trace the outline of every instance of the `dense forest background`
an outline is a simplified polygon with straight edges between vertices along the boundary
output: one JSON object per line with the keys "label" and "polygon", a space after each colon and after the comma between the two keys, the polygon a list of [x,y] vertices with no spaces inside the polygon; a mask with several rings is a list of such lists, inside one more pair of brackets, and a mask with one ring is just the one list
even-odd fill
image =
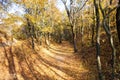
{"label": "dense forest background", "polygon": [[120,0],[0,0],[0,80],[120,80],[120,22]]}

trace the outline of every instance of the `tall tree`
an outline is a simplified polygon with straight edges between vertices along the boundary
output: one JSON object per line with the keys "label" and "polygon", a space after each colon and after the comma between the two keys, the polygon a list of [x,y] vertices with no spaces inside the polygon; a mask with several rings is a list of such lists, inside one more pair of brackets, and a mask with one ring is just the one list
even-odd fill
{"label": "tall tree", "polygon": [[[81,4],[79,0],[70,0],[70,1],[69,8],[67,5],[67,1],[69,1],[69,0],[62,0],[63,3],[65,7],[69,20],[71,28],[72,35],[72,39],[74,48],[74,52],[77,52],[77,47],[76,43],[77,45],[76,40],[76,30],[75,32],[76,26],[76,17],[78,17],[79,11],[82,10],[82,9],[85,5],[88,0],[84,1],[82,1],[83,3],[81,7],[80,3]],[[78,5],[79,5],[79,6],[78,7]]]}
{"label": "tall tree", "polygon": [[95,11],[96,15],[96,46],[97,54],[96,52],[97,62],[97,66],[98,72],[99,80],[103,80],[103,77],[102,73],[101,69],[102,71],[101,66],[100,53],[100,18],[99,5],[98,6],[99,2],[98,0],[94,0]]}
{"label": "tall tree", "polygon": [[[109,22],[108,20],[112,11],[114,11],[116,9],[116,7],[113,8],[109,8],[110,5],[111,5],[111,2],[109,2],[108,6],[107,6],[108,12],[106,13],[105,9],[102,7],[102,5],[101,5],[101,1],[99,0],[99,7],[100,7],[100,10],[102,14],[103,19],[102,20],[103,27],[105,31],[109,40],[112,51],[112,54],[111,55],[112,55],[112,59],[111,60],[112,61],[112,80],[114,80],[115,79],[115,67],[116,65],[115,64],[116,63],[116,50],[114,45],[114,42],[113,42],[113,37],[111,32],[110,26],[108,22]],[[118,7],[118,6],[117,7]]]}
{"label": "tall tree", "polygon": [[31,39],[32,48],[34,49],[34,45],[35,47],[34,42],[34,38],[36,38],[36,33],[39,34],[38,32],[40,31],[35,32],[37,31],[34,29],[39,28],[40,24],[39,23],[41,18],[40,17],[43,10],[44,13],[45,7],[44,9],[45,3],[47,0],[40,0],[42,1],[36,0],[22,0],[20,1],[16,0],[17,3],[23,4],[26,10],[26,14],[24,16],[26,20],[27,28],[28,26],[29,33],[28,34],[30,35],[28,35]]}

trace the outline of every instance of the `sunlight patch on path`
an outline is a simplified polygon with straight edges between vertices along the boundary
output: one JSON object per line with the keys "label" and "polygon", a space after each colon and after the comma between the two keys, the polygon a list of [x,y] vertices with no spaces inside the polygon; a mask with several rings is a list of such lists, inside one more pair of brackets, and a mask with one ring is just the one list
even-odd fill
{"label": "sunlight patch on path", "polygon": [[[77,75],[79,76],[81,72],[83,74],[88,72],[89,71],[85,69],[82,65],[82,63],[80,63],[80,61],[74,58],[73,59],[74,54],[71,50],[70,53],[68,49],[67,52],[62,52],[64,51],[60,52],[61,48],[62,49],[67,47],[62,47],[60,48],[56,48],[58,49],[54,51],[54,48],[52,52],[51,51],[50,52],[51,48],[45,49],[47,48],[41,48],[42,54],[44,54],[43,58],[51,62],[52,63],[57,65],[60,69],[60,70],[51,66],[48,66],[58,74],[61,75],[55,79],[59,80],[63,80],[61,79],[57,79],[61,76],[65,78],[65,80],[69,80],[67,79],[72,80],[77,80],[71,76],[72,74]],[[68,71],[68,74],[64,73],[66,72],[61,71],[62,69],[63,68],[70,70],[71,72]],[[68,48],[70,49],[69,45]],[[53,57],[55,59],[52,59]],[[71,71],[72,69],[73,71],[74,72]],[[51,56],[52,58],[50,58]],[[54,47],[55,49],[55,46]],[[65,55],[62,55],[63,54]]]}
{"label": "sunlight patch on path", "polygon": [[[36,77],[40,79],[38,80],[89,80],[85,77],[82,76],[85,75],[86,77],[86,73],[90,72],[89,71],[83,67],[82,63],[81,63],[79,58],[76,58],[72,48],[69,44],[65,43],[67,44],[63,43],[62,45],[52,45],[52,48],[46,48],[42,46],[37,46],[38,48],[36,51],[32,50],[29,46],[31,45],[26,44],[22,45],[20,44],[24,44],[21,42],[16,42],[18,43],[13,46],[14,48],[14,57],[17,74],[17,76],[20,80],[24,79],[23,75],[30,79],[27,80],[35,80],[35,78]],[[0,70],[2,73],[4,69],[5,70],[3,75],[1,76],[5,76],[9,78],[3,78],[9,80],[10,80],[8,68],[7,68],[0,64]],[[25,62],[25,58],[27,60],[28,64]],[[0,80],[2,80],[4,79],[0,77]],[[4,50],[3,53],[1,54],[4,54]],[[28,67],[29,64],[30,68]],[[33,74],[31,72],[32,70]],[[0,58],[1,60],[1,56]],[[35,77],[34,76],[35,75],[36,75]]]}
{"label": "sunlight patch on path", "polygon": [[44,48],[42,49],[43,53],[44,53],[50,56],[55,58],[57,60],[61,60],[59,61],[64,60],[65,60],[65,58],[61,56],[59,56],[50,52],[50,51]]}

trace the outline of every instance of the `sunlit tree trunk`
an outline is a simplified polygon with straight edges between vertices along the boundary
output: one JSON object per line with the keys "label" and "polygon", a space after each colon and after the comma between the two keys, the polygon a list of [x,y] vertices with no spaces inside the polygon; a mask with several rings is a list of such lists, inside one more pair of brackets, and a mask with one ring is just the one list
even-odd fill
{"label": "sunlit tree trunk", "polygon": [[116,64],[115,66],[116,60],[116,51],[113,41],[113,37],[111,33],[110,26],[108,23],[109,22],[108,19],[110,16],[109,16],[112,11],[110,13],[110,9],[109,8],[107,16],[102,8],[100,1],[101,2],[100,0],[99,0],[99,4],[100,10],[102,14],[103,18],[102,23],[103,23],[103,27],[106,33],[109,40],[112,51],[112,80],[116,79],[115,78],[115,68]]}
{"label": "sunlit tree trunk", "polygon": [[115,78],[115,70],[116,56],[116,51],[113,40],[113,37],[110,30],[110,27],[105,20],[105,17],[103,21],[104,25],[103,26],[108,37],[110,44],[110,45],[112,49],[112,80],[116,79]]}
{"label": "sunlit tree trunk", "polygon": [[112,65],[112,80],[114,80],[115,76],[115,69],[116,57],[116,50],[113,42],[113,38],[111,33],[109,29],[109,27],[107,23],[106,24],[104,19],[104,25],[103,26],[105,30],[109,40],[111,48],[112,48],[112,63],[111,61]]}
{"label": "sunlit tree trunk", "polygon": [[76,37],[76,33],[75,28],[76,27],[75,22],[76,22],[75,17],[74,7],[72,6],[74,2],[74,0],[70,0],[70,11],[68,8],[66,4],[66,1],[62,0],[64,4],[66,10],[69,20],[71,28],[72,35],[72,39],[74,50],[74,52],[77,52]]}
{"label": "sunlit tree trunk", "polygon": [[84,23],[82,15],[81,18],[82,20],[81,25],[82,23],[81,30],[81,44],[83,47],[83,40],[84,36],[83,38],[84,32]]}
{"label": "sunlit tree trunk", "polygon": [[98,0],[94,0],[95,11],[96,15],[96,46],[97,54],[96,52],[97,62],[97,68],[98,72],[99,80],[103,80],[102,70],[101,66],[100,53],[100,15],[98,5]]}

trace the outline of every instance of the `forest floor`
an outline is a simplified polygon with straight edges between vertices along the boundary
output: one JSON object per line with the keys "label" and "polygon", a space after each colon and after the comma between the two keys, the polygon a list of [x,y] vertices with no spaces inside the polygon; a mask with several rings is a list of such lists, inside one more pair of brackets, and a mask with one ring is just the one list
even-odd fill
{"label": "forest floor", "polygon": [[[95,74],[92,70],[86,67],[85,68],[85,63],[87,64],[86,60],[84,60],[84,56],[78,56],[78,53],[74,53],[73,50],[72,46],[67,42],[65,41],[61,44],[52,44],[48,47],[39,46],[36,44],[35,50],[34,50],[30,48],[30,44],[26,41],[19,41],[11,47],[9,46],[0,46],[0,80],[97,80],[94,74]],[[90,64],[94,64],[92,67],[96,67],[95,64],[93,62],[96,62],[94,61]]]}

